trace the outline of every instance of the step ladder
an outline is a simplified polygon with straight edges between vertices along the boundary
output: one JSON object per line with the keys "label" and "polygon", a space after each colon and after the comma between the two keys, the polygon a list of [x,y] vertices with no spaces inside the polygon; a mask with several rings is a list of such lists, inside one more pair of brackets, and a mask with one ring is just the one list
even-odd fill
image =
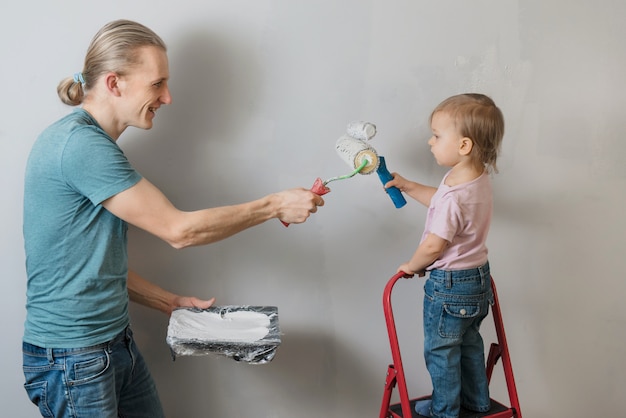
{"label": "step ladder", "polygon": [[[425,418],[415,411],[415,402],[424,399],[429,399],[431,395],[413,399],[409,399],[402,362],[391,302],[391,295],[394,285],[402,278],[409,279],[414,276],[399,272],[388,281],[383,294],[383,305],[390,342],[393,363],[388,366],[382,403],[379,418]],[[492,287],[494,299],[494,303],[491,309],[498,342],[491,344],[489,353],[486,362],[486,369],[488,381],[490,381],[495,364],[501,359],[508,391],[510,406],[506,406],[492,399],[490,412],[480,413],[461,409],[460,418],[522,418],[503,323],[495,285],[492,279]],[[401,403],[390,405],[392,393],[397,384]]]}

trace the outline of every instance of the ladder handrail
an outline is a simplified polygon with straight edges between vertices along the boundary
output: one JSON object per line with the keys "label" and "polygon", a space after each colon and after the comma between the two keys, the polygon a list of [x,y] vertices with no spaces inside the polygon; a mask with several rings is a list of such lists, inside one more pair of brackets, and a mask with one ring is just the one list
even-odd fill
{"label": "ladder handrail", "polygon": [[500,353],[504,371],[508,394],[511,406],[515,411],[517,417],[522,418],[517,391],[507,341],[499,302],[495,283],[492,275],[491,277],[492,291],[494,300],[494,304],[492,306],[492,311],[498,343],[500,346]]}
{"label": "ladder handrail", "polygon": [[402,278],[411,278],[414,276],[400,271],[390,279],[385,287],[383,294],[383,305],[387,328],[389,336],[393,362],[396,375],[396,379],[400,397],[403,416],[408,417],[412,417],[412,412],[410,407],[410,403],[400,351],[399,343],[396,329],[391,300],[391,296],[393,288],[397,281]]}

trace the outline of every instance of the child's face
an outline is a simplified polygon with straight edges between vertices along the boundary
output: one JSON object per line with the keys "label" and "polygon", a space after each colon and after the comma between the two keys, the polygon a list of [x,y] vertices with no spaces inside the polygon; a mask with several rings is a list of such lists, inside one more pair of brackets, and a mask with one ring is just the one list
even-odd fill
{"label": "child's face", "polygon": [[461,159],[460,149],[461,145],[462,137],[457,131],[454,124],[454,120],[446,113],[441,111],[434,114],[431,120],[431,128],[433,135],[428,142],[431,147],[431,151],[439,165],[444,166],[451,167],[457,164]]}

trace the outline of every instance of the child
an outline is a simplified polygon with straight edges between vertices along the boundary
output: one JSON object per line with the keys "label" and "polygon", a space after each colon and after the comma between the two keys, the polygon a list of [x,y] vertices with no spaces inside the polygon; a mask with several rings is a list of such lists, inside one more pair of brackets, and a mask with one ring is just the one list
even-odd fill
{"label": "child", "polygon": [[496,161],[504,132],[504,120],[500,110],[489,97],[481,94],[462,94],[448,98],[436,107],[429,118],[433,135],[428,142],[438,164],[450,168],[438,188],[431,187],[410,181],[395,173],[393,179],[385,187],[395,186],[428,208],[425,227],[420,244],[410,260],[399,267],[398,271],[423,276],[428,270],[429,276],[424,286],[424,355],[433,386],[432,400],[416,402],[416,411],[425,417],[454,418],[459,416],[461,406],[473,411],[484,412],[490,410],[490,400],[485,368],[483,341],[479,333],[480,324],[488,313],[489,304],[493,303],[486,241],[492,215],[492,189],[489,174],[497,171]]}

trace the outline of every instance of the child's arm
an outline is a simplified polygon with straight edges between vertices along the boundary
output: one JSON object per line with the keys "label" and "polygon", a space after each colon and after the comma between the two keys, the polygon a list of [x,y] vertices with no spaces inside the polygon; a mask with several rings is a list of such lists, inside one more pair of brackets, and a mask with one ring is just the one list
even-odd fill
{"label": "child's arm", "polygon": [[414,199],[428,207],[430,204],[431,199],[437,190],[437,188],[425,185],[405,179],[396,172],[392,173],[393,179],[385,184],[384,187],[387,188],[394,186]]}
{"label": "child's arm", "polygon": [[425,269],[429,266],[441,256],[448,245],[448,241],[432,233],[429,233],[419,246],[409,261],[403,264],[398,268],[398,272],[402,271],[409,274],[418,274],[418,276],[423,276]]}

